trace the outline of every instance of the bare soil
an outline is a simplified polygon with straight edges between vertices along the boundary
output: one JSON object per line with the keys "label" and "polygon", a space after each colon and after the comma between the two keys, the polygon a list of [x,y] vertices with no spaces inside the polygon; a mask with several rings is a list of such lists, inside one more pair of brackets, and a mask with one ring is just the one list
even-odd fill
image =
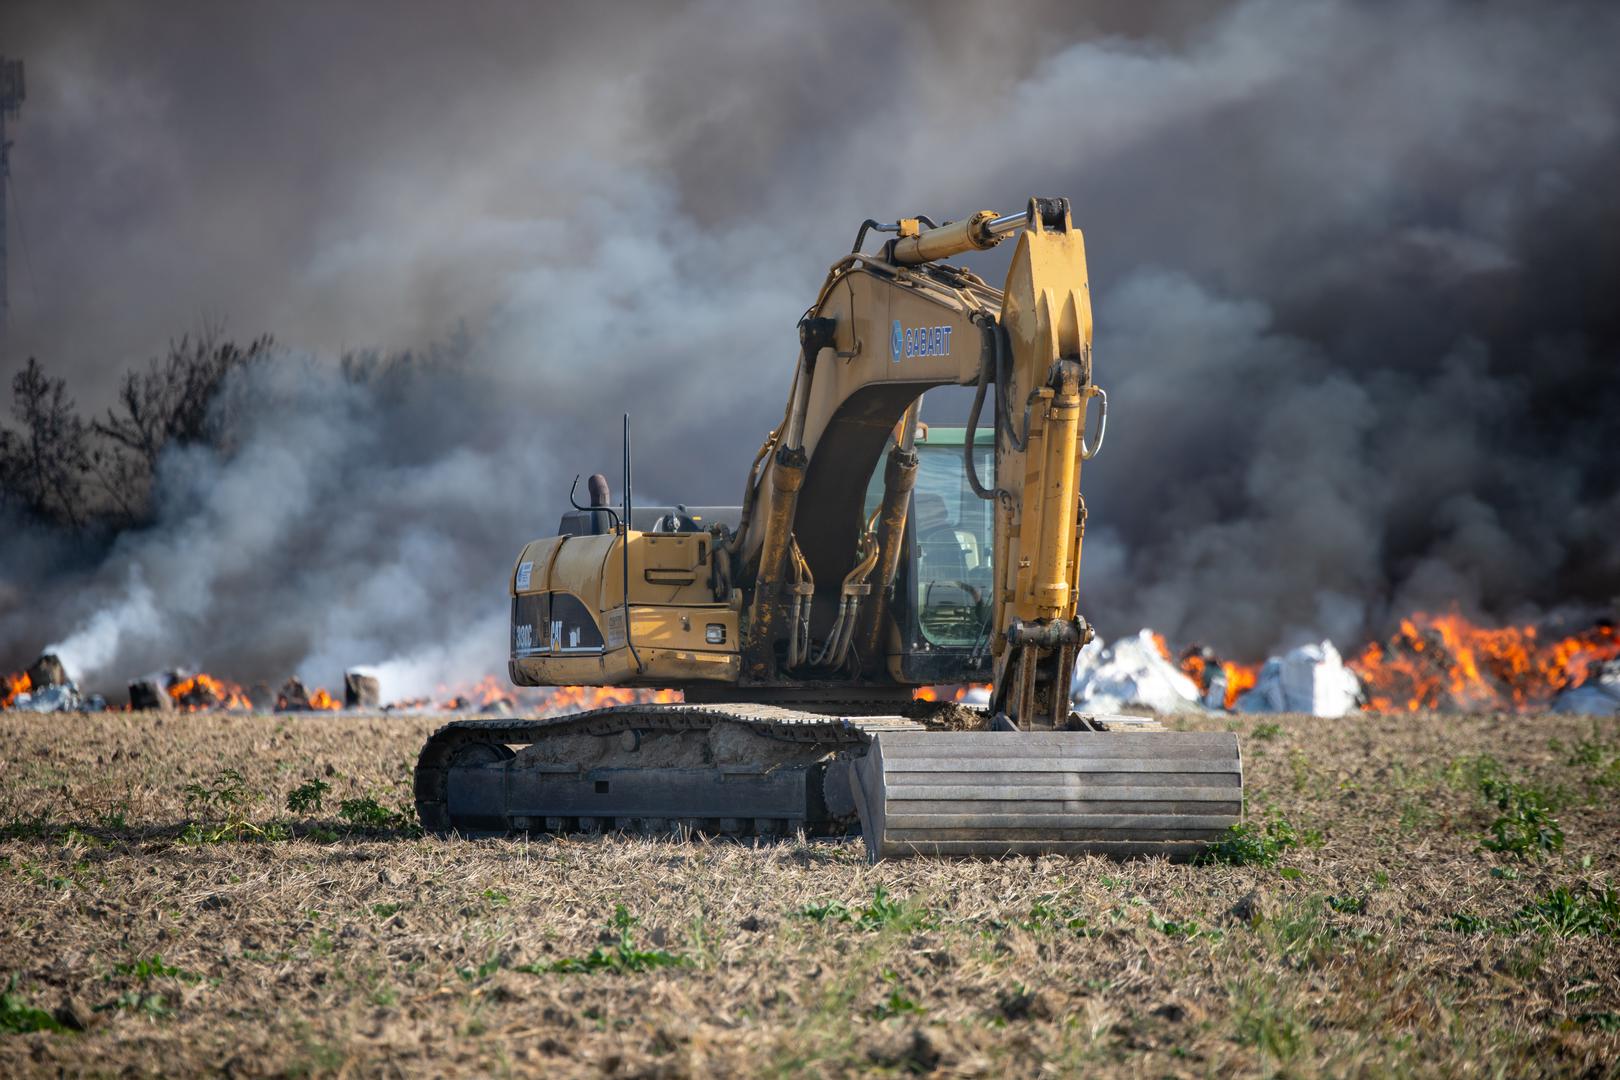
{"label": "bare soil", "polygon": [[[668,838],[449,841],[421,837],[388,813],[407,804],[416,748],[443,717],[108,715],[0,717],[0,974],[15,981],[0,1005],[0,1074],[689,1075],[936,1073],[955,1075],[1620,1075],[1620,931],[1595,898],[1620,876],[1620,722],[1563,717],[1240,718],[1252,820],[1282,819],[1304,839],[1269,865],[1190,865],[1095,858],[866,864],[860,842],[783,842],[762,846]],[[1481,790],[1493,775],[1540,797],[1565,837],[1561,850],[1497,853],[1481,847],[1501,810]],[[288,794],[316,779],[329,785],[319,809],[288,810]],[[1228,717],[1173,721],[1181,727],[1224,727]]]}

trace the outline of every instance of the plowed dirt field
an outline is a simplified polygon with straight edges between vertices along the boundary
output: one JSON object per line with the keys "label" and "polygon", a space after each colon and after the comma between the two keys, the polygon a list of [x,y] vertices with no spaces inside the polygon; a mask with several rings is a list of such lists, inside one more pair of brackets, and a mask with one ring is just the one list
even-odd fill
{"label": "plowed dirt field", "polygon": [[417,747],[443,717],[142,715],[0,716],[0,912],[0,1074],[689,1075],[940,1073],[955,1075],[1620,1075],[1620,722],[1564,717],[1241,718],[1252,829],[1212,865],[1060,859],[866,864],[860,843],[786,841],[766,846],[667,838],[445,840],[420,836],[403,816]]}

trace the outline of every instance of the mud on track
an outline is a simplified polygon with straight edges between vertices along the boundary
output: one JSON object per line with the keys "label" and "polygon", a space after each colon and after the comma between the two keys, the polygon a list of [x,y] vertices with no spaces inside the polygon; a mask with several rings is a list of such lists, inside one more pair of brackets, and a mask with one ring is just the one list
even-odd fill
{"label": "mud on track", "polygon": [[[783,843],[765,848],[647,838],[479,841],[421,839],[388,815],[406,802],[417,745],[442,717],[113,716],[0,718],[0,978],[17,978],[0,1008],[0,1074],[230,1073],[687,1075],[872,1071],[1005,1075],[1090,1071],[1127,1074],[1620,1074],[1620,914],[1606,916],[1601,890],[1620,876],[1620,722],[1561,717],[1241,719],[1252,817],[1269,807],[1307,840],[1268,866],[1058,860],[865,865],[859,843]],[[1480,849],[1498,809],[1481,790],[1494,777],[1541,798],[1565,836],[1562,851],[1522,856]],[[288,793],[314,779],[328,784],[320,810],[289,811]]]}

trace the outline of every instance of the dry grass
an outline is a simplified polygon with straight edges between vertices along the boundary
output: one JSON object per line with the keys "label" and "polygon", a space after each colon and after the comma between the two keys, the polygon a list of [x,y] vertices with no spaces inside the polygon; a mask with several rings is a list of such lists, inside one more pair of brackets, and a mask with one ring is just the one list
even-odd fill
{"label": "dry grass", "polygon": [[[1095,859],[865,865],[858,844],[790,842],[764,848],[655,839],[445,842],[394,829],[351,830],[338,801],[371,795],[384,810],[403,804],[417,746],[439,718],[110,716],[0,718],[0,971],[17,977],[0,1013],[0,1030],[40,1026],[51,1014],[88,1030],[0,1032],[0,1073],[488,1074],[515,1071],[680,1075],[939,1071],[954,1074],[1617,1075],[1620,1044],[1620,926],[1521,913],[1559,887],[1590,907],[1590,889],[1620,879],[1620,724],[1568,718],[1243,719],[1252,815],[1269,806],[1298,830],[1321,830],[1322,844],[1286,850],[1275,865],[1190,866]],[[1520,857],[1479,848],[1497,811],[1481,797],[1479,754],[1494,757],[1502,775],[1545,796],[1567,838],[1562,851]],[[181,789],[236,768],[248,803],[205,808]],[[288,792],[316,777],[331,785],[320,811],[289,813]],[[837,899],[850,911],[817,919],[798,912]],[[618,904],[641,922],[623,932],[608,928]],[[548,970],[594,953],[596,971]]]}

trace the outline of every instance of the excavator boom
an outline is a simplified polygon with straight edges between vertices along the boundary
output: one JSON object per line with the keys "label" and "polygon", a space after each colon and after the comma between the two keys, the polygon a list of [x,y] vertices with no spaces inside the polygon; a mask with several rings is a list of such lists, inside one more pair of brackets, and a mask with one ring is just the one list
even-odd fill
{"label": "excavator boom", "polygon": [[[685,691],[685,705],[629,705],[543,721],[461,722],[438,732],[423,750],[416,777],[417,805],[428,828],[484,831],[683,827],[722,835],[862,832],[873,859],[918,854],[953,856],[1080,852],[1188,854],[1215,839],[1242,815],[1241,759],[1235,735],[1165,732],[1149,719],[1073,714],[1068,691],[1077,654],[1093,634],[1079,611],[1079,566],[1087,512],[1080,490],[1082,464],[1102,448],[1108,398],[1092,379],[1092,316],[1083,239],[1064,199],[1031,199],[1023,214],[978,213],[937,227],[925,218],[862,225],[853,253],[837,262],[799,325],[799,355],[784,416],[755,457],[739,508],[699,515],[679,506],[645,522],[626,500],[612,508],[599,477],[560,535],[529,543],[513,571],[511,675],[519,685],[670,685]],[[918,421],[922,393],[951,384],[975,389],[966,430],[929,434]],[[914,685],[989,681],[988,709],[931,711],[910,701]],[[1016,246],[1002,290],[942,259],[991,247],[1016,234]],[[860,250],[870,230],[893,235],[875,254]],[[1093,398],[1099,420],[1095,437],[1086,431]]]}

